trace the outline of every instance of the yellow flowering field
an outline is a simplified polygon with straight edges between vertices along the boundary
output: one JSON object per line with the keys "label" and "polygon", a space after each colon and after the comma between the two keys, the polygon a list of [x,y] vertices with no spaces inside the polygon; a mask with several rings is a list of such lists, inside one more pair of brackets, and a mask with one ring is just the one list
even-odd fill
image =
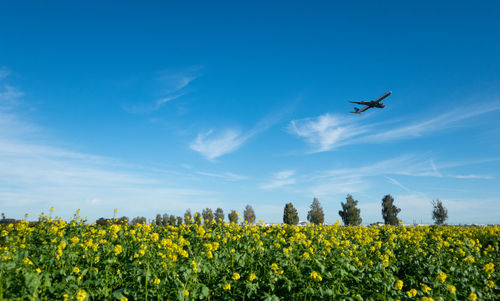
{"label": "yellow flowering field", "polygon": [[135,226],[110,224],[106,226],[90,225],[77,216],[69,222],[43,216],[38,223],[22,222],[0,226],[0,300],[263,300],[499,300],[498,278],[500,226],[474,227],[445,226],[415,227],[395,226],[375,227],[311,226],[302,227],[283,225],[239,225],[223,223],[197,224],[161,227],[140,224]]}

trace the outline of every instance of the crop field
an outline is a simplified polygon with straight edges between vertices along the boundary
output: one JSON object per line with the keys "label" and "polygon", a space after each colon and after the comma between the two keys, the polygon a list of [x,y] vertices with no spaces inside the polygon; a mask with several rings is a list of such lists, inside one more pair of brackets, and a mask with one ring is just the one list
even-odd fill
{"label": "crop field", "polygon": [[338,225],[301,227],[285,225],[268,226],[213,223],[206,225],[153,226],[140,224],[135,226],[111,224],[106,226],[90,225],[77,216],[69,222],[44,216],[39,223],[22,222],[0,226],[0,300],[284,300],[499,300],[498,277],[500,227],[418,226],[346,227]]}

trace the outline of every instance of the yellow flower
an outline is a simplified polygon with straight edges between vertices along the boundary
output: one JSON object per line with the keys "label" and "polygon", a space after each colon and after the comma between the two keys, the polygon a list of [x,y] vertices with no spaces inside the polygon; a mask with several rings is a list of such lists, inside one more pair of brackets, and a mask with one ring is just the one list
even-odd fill
{"label": "yellow flower", "polygon": [[122,253],[123,251],[123,250],[122,246],[118,244],[117,246],[116,244],[113,251],[115,255],[116,256]]}
{"label": "yellow flower", "polygon": [[79,290],[77,293],[76,298],[78,301],[82,301],[86,298],[87,294],[84,290]]}
{"label": "yellow flower", "polygon": [[478,295],[473,292],[471,292],[468,297],[468,300],[473,301],[477,300],[478,297],[476,296]]}
{"label": "yellow flower", "polygon": [[494,265],[493,263],[489,263],[485,265],[483,269],[484,269],[486,273],[490,274],[494,272]]}
{"label": "yellow flower", "polygon": [[161,281],[159,278],[155,278],[154,283],[155,285],[159,285]]}
{"label": "yellow flower", "polygon": [[455,293],[456,291],[456,287],[453,285],[448,285],[447,287],[447,291],[452,292],[450,293]]}
{"label": "yellow flower", "polygon": [[408,297],[412,297],[416,296],[417,292],[415,289],[410,289],[410,290],[406,292],[406,293]]}
{"label": "yellow flower", "polygon": [[121,296],[120,301],[128,301],[128,298],[126,297],[122,297]]}
{"label": "yellow flower", "polygon": [[313,271],[310,273],[310,277],[314,280],[319,282],[322,281],[322,277],[315,271]]}
{"label": "yellow flower", "polygon": [[184,294],[183,292],[184,296],[188,297],[186,296],[190,296],[188,295],[190,294],[188,290],[184,290]]}
{"label": "yellow flower", "polygon": [[33,263],[30,259],[26,257],[26,258],[23,259],[23,261],[24,263],[29,265],[33,265]]}
{"label": "yellow flower", "polygon": [[41,269],[39,268],[38,267],[35,271],[39,274],[41,273]]}
{"label": "yellow flower", "polygon": [[252,281],[256,278],[256,275],[253,273],[251,273],[249,277],[249,281],[253,282]]}
{"label": "yellow flower", "polygon": [[114,213],[117,213],[118,212],[118,208],[115,208],[114,211]]}
{"label": "yellow flower", "polygon": [[119,274],[121,273],[120,269],[117,269],[116,273]]}
{"label": "yellow flower", "polygon": [[240,275],[236,272],[234,272],[232,276],[232,279],[235,280],[239,280],[240,279]]}
{"label": "yellow flower", "polygon": [[230,290],[231,289],[231,285],[229,283],[225,283],[227,284],[224,284],[223,289],[226,290]]}
{"label": "yellow flower", "polygon": [[442,272],[438,274],[437,279],[442,283],[444,283],[446,281],[447,275],[444,273]]}
{"label": "yellow flower", "polygon": [[50,207],[50,212],[53,212],[54,211],[54,207]]}
{"label": "yellow flower", "polygon": [[78,274],[80,271],[78,267],[74,267],[72,271],[74,272],[72,273]]}
{"label": "yellow flower", "polygon": [[63,294],[64,301],[67,301],[69,299],[69,295],[65,293],[66,294]]}
{"label": "yellow flower", "polygon": [[276,263],[272,263],[274,264],[270,264],[272,265],[270,266],[273,271],[274,269],[275,273],[278,269],[278,265]]}
{"label": "yellow flower", "polygon": [[395,289],[398,290],[402,290],[403,285],[403,281],[399,280],[397,280],[394,286]]}
{"label": "yellow flower", "polygon": [[489,281],[487,285],[489,288],[493,288],[495,285],[496,284],[492,281]]}
{"label": "yellow flower", "polygon": [[426,293],[432,290],[430,287],[424,284],[421,284],[422,288],[422,290],[425,294]]}

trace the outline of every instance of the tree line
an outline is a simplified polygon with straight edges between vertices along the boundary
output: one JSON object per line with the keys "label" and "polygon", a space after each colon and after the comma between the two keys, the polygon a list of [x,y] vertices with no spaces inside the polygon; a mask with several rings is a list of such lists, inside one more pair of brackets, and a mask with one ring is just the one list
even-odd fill
{"label": "tree line", "polygon": [[[222,208],[218,208],[214,211],[210,208],[204,208],[201,213],[197,212],[192,214],[190,209],[187,209],[183,217],[179,216],[158,213],[155,218],[151,221],[151,225],[162,226],[177,226],[183,224],[202,224],[221,223],[225,222],[225,215]],[[358,207],[358,202],[348,193],[345,203],[341,202],[342,209],[338,213],[345,226],[354,226],[362,224],[361,211]],[[382,200],[381,205],[382,207],[381,212],[385,225],[398,225],[400,221],[397,215],[402,211],[394,203],[394,198],[390,195],[385,195]],[[244,224],[251,224],[255,223],[256,217],[254,209],[250,205],[246,205],[242,218],[237,211],[232,210],[227,214],[228,222],[238,224],[240,218]],[[325,216],[321,205],[318,199],[314,198],[307,215],[307,221],[315,225],[323,224]],[[146,225],[147,219],[143,216],[138,216],[130,220],[124,216],[119,218],[107,219],[102,217],[95,221],[97,225],[104,225],[109,223],[122,224],[129,224],[133,225],[141,223]],[[435,200],[431,202],[433,207],[432,217],[436,225],[443,225],[448,217],[448,212],[440,200]],[[296,225],[300,222],[297,210],[292,203],[287,203],[284,208],[283,219],[283,223],[292,225]],[[0,224],[15,223],[18,220],[6,218],[2,212],[2,219],[0,219]]]}

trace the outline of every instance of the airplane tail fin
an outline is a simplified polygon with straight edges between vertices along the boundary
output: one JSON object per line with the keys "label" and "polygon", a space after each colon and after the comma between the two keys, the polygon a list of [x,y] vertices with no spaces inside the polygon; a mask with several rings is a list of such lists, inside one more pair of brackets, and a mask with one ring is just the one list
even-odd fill
{"label": "airplane tail fin", "polygon": [[360,114],[359,110],[360,112],[360,109],[356,107],[354,107],[354,111],[350,113],[353,113]]}

